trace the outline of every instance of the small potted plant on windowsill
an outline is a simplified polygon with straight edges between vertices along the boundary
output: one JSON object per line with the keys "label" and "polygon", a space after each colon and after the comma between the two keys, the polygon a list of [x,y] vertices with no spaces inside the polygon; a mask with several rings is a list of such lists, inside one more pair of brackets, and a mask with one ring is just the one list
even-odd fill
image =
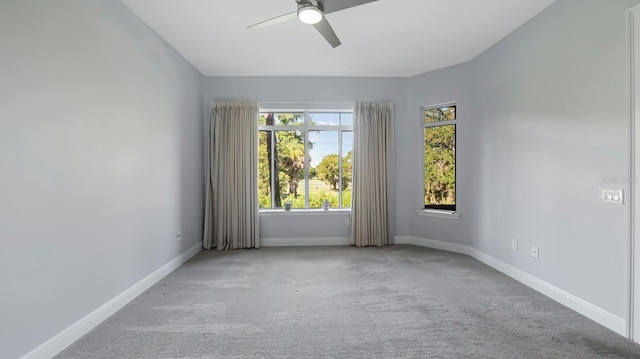
{"label": "small potted plant on windowsill", "polygon": [[284,210],[287,211],[291,211],[292,207],[292,201],[286,201],[284,204]]}

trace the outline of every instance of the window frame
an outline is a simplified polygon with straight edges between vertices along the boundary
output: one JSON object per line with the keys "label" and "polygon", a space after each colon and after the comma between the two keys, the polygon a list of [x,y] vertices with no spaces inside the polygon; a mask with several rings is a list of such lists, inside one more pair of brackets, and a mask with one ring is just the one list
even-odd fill
{"label": "window frame", "polygon": [[[265,106],[259,105],[257,123],[258,121],[258,134],[262,131],[271,131],[274,137],[276,131],[299,131],[304,133],[304,172],[305,190],[304,208],[293,208],[292,211],[318,211],[319,208],[309,208],[309,185],[310,153],[308,145],[309,141],[309,133],[313,131],[337,131],[338,139],[339,179],[338,207],[332,208],[332,210],[349,211],[351,207],[342,207],[343,203],[342,198],[343,193],[342,182],[343,132],[349,132],[354,133],[353,124],[349,125],[313,125],[309,124],[310,114],[319,113],[347,113],[353,116],[354,112],[353,104],[339,104],[336,106],[329,105],[285,106],[275,106],[271,105]],[[260,115],[264,113],[302,113],[304,120],[303,124],[289,125],[262,125],[259,123]],[[259,211],[283,211],[283,208],[278,208],[274,207],[275,201],[273,188],[275,184],[275,177],[272,175],[270,186],[271,204],[271,208],[260,208]],[[273,154],[275,141],[271,141],[271,150]],[[273,162],[269,164],[273,173],[275,169]]]}
{"label": "window frame", "polygon": [[[420,184],[421,190],[420,189],[422,205],[417,214],[442,218],[450,218],[457,219],[459,216],[457,212],[458,204],[458,141],[458,104],[454,101],[439,104],[426,106],[421,107],[420,112],[421,142],[422,144],[421,159],[422,179]],[[451,205],[427,205],[424,199],[426,194],[425,191],[425,154],[426,150],[425,145],[425,133],[427,128],[440,127],[454,125],[454,133],[455,153],[454,157],[455,185],[455,204]],[[435,122],[429,123],[425,122],[425,112],[428,110],[443,108],[444,107],[455,107],[455,119],[447,121]]]}

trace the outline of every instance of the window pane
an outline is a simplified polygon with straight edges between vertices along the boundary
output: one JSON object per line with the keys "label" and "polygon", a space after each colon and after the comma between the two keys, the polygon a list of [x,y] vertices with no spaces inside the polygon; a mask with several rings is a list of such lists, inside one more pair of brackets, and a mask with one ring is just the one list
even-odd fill
{"label": "window pane", "polygon": [[449,107],[434,108],[425,110],[425,115],[424,122],[429,123],[446,121],[455,120],[456,118],[456,106],[447,106]]}
{"label": "window pane", "polygon": [[276,156],[277,160],[275,164],[278,177],[274,179],[274,197],[275,199],[274,208],[281,208],[286,201],[292,201],[292,208],[305,208],[304,190],[305,162],[304,139],[304,131],[276,131]]}
{"label": "window pane", "polygon": [[275,113],[275,125],[304,125],[304,113]]}
{"label": "window pane", "polygon": [[353,180],[352,171],[353,143],[353,131],[343,131],[342,134],[342,186],[343,190],[342,195],[342,207],[349,208],[351,207],[352,191],[352,178]]}
{"label": "window pane", "polygon": [[269,209],[272,208],[271,197],[271,167],[270,163],[271,153],[271,145],[270,147],[272,131],[259,131],[259,144],[258,167],[258,195],[260,208],[265,208]]}
{"label": "window pane", "polygon": [[[283,208],[287,202],[291,202],[293,208],[321,208],[324,200],[328,199],[332,208],[350,207],[351,203],[351,185],[352,179],[351,160],[353,144],[353,131],[338,131],[341,125],[350,126],[353,121],[352,113],[334,112],[324,112],[320,111],[260,112],[259,125],[275,127],[259,131],[258,185],[260,208]],[[335,126],[336,130],[320,130],[318,126]],[[300,126],[293,129],[286,129],[277,126]],[[309,120],[305,122],[305,116],[309,112]],[[305,176],[309,177],[309,183],[305,183]],[[305,135],[309,137],[305,145]],[[340,141],[344,142],[340,149]]]}
{"label": "window pane", "polygon": [[259,125],[274,125],[278,126],[293,125],[297,125],[299,126],[304,125],[304,113],[293,112],[289,113],[280,113],[268,112],[260,113],[259,120]]}
{"label": "window pane", "polygon": [[353,113],[341,113],[341,125],[346,126],[352,126],[353,124]]}
{"label": "window pane", "polygon": [[340,124],[340,113],[310,113],[310,125],[329,125],[336,126]]}
{"label": "window pane", "polygon": [[309,208],[321,208],[323,200],[328,199],[333,209],[339,207],[339,191],[338,135],[339,131],[309,131],[310,147],[310,161],[312,170],[310,170],[309,197]]}
{"label": "window pane", "polygon": [[425,153],[424,157],[425,173],[425,207],[448,209],[455,210],[455,189],[456,183],[455,162],[456,158],[455,147],[455,133],[456,129],[455,125],[443,125],[445,126],[429,127],[425,128]]}

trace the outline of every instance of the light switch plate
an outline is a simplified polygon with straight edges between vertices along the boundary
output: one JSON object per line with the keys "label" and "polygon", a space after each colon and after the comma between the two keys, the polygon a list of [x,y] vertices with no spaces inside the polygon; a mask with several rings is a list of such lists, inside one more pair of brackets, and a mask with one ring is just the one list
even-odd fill
{"label": "light switch plate", "polygon": [[619,204],[624,204],[623,189],[605,189],[599,188],[599,196],[600,202],[604,203]]}

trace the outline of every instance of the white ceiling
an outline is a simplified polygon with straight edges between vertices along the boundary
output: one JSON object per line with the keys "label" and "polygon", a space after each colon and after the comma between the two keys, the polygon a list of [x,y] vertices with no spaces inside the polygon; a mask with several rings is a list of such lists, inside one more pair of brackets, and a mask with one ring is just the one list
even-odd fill
{"label": "white ceiling", "polygon": [[382,0],[326,15],[342,43],[341,47],[332,48],[313,27],[295,20],[259,29],[247,30],[246,26],[295,10],[295,0],[120,0],[169,43],[204,75],[357,76],[410,76],[469,61],[497,42],[556,0]]}

